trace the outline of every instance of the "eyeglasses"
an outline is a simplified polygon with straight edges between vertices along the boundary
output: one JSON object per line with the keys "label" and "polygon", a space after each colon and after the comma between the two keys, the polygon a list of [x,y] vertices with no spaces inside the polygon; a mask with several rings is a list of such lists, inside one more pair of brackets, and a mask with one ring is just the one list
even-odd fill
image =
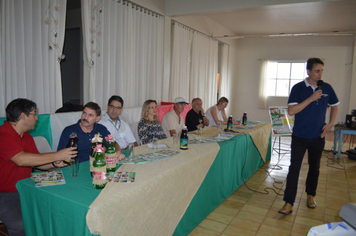
{"label": "eyeglasses", "polygon": [[122,107],[111,105],[108,106],[112,109],[114,109],[121,110],[122,108]]}
{"label": "eyeglasses", "polygon": [[30,111],[29,115],[34,115],[32,116],[37,117],[37,114],[35,113],[31,113]]}

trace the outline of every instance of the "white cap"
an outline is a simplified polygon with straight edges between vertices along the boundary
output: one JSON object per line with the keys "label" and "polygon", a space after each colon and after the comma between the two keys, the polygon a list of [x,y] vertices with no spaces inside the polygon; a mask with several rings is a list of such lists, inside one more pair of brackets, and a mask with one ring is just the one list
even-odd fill
{"label": "white cap", "polygon": [[181,97],[177,97],[176,99],[175,97],[174,103],[184,104],[188,104],[185,100],[185,99]]}

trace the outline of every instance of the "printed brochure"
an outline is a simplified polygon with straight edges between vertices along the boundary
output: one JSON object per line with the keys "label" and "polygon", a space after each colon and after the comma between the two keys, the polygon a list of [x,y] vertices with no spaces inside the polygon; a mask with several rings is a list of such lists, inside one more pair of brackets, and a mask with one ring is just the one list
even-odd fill
{"label": "printed brochure", "polygon": [[62,172],[61,170],[56,170],[56,171],[36,172],[32,172],[31,175],[31,180],[35,182],[35,186],[38,187],[49,186],[65,184],[66,183]]}
{"label": "printed brochure", "polygon": [[111,180],[108,181],[111,182],[115,182],[128,183],[132,183],[136,180],[135,179],[136,172],[116,172]]}

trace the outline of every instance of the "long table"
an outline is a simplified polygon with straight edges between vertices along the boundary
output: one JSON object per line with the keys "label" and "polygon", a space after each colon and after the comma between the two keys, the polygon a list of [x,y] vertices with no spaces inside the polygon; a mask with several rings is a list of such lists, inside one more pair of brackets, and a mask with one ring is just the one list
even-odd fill
{"label": "long table", "polygon": [[[175,217],[166,215],[160,219],[152,208],[144,208],[143,214],[131,215],[126,212],[119,212],[121,217],[116,220],[106,216],[98,216],[98,221],[105,221],[110,220],[113,225],[131,221],[134,228],[128,228],[127,223],[121,227],[127,232],[135,232],[136,228],[147,228],[146,235],[157,231],[156,235],[162,235],[166,234],[159,231],[153,221],[165,222],[172,225],[173,231],[169,234],[180,235],[186,235],[190,232],[212,211],[251,176],[264,162],[250,135],[236,135],[233,139],[217,143],[220,148],[198,189],[193,195],[187,206],[182,210],[182,214]],[[62,168],[67,184],[61,185],[36,188],[30,178],[18,182],[17,187],[20,194],[25,230],[27,235],[93,235],[89,230],[87,222],[89,208],[94,208],[93,203],[100,204],[104,203],[101,198],[101,190],[92,189],[92,181],[89,172],[89,162],[80,163],[79,177],[71,177],[69,168]],[[119,185],[118,191],[122,190],[123,200],[129,198],[130,188],[140,185],[138,172],[136,176],[137,183]],[[195,169],[200,167],[196,164],[204,159],[204,151],[209,146],[201,145],[191,145],[190,149],[194,150],[198,153],[202,153],[202,157],[196,157]],[[150,168],[156,165],[164,165],[166,159],[159,162],[142,165],[134,165],[139,168]],[[179,155],[170,158],[166,161],[175,161],[179,162],[185,158]],[[267,137],[269,141],[266,158],[268,161],[271,154],[270,137]],[[166,206],[160,206],[160,201],[156,200],[154,209],[164,208]],[[170,201],[179,201],[183,196],[177,193],[175,198]],[[135,197],[146,201],[144,192]],[[144,224],[135,226],[135,222],[141,220]],[[183,166],[175,165],[177,170],[186,168]],[[135,208],[133,203],[132,212],[139,210]],[[146,185],[150,188],[154,188],[155,186]],[[187,165],[191,159],[186,159]],[[131,168],[133,165],[123,165]],[[102,235],[111,235],[106,232]],[[115,231],[120,236],[121,232]]]}

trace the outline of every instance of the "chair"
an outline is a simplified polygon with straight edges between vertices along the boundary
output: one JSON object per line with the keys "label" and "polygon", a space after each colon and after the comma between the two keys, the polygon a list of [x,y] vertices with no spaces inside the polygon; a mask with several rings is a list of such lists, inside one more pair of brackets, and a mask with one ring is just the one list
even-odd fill
{"label": "chair", "polygon": [[[290,150],[290,142],[289,144],[283,143],[281,142],[281,138],[286,137],[291,137],[293,127],[294,123],[294,118],[293,116],[289,116],[288,111],[288,107],[280,106],[270,106],[269,109],[269,114],[272,125],[272,134],[274,139],[272,147],[272,151],[274,151],[279,154],[277,155],[288,153]],[[278,149],[274,147],[277,140],[278,137]],[[285,145],[287,149],[281,149],[281,145]],[[284,151],[283,153],[280,151]]]}
{"label": "chair", "polygon": [[350,226],[355,230],[356,230],[356,203],[347,203],[343,205],[339,213],[340,217]]}
{"label": "chair", "polygon": [[52,150],[47,140],[47,139],[42,136],[37,136],[33,138],[35,139],[34,140],[37,148],[40,153],[45,153],[52,152]]}

